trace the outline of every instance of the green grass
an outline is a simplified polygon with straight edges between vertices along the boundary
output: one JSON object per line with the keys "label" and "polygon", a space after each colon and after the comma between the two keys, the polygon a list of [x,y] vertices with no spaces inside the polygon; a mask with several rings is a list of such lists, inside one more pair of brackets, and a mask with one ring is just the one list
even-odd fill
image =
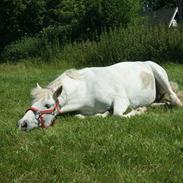
{"label": "green grass", "polygon": [[[15,128],[17,122],[24,113],[25,109],[30,106],[30,90],[35,86],[37,81],[44,86],[50,82],[67,68],[72,67],[65,64],[56,64],[48,65],[20,63],[16,65],[11,65],[5,64],[0,66],[0,109],[1,113],[0,118],[0,182],[7,183],[12,182],[17,183],[22,182],[56,182],[101,183],[136,183],[149,183],[153,182],[176,183],[183,182],[183,109],[169,109],[161,107],[155,108],[149,108],[146,114],[128,119],[124,119],[112,116],[104,119],[93,117],[81,120],[69,115],[65,116],[60,116],[54,126],[45,130],[40,129],[31,131],[30,133],[22,132]],[[183,89],[183,65],[168,64],[164,65],[172,80],[176,81]]]}

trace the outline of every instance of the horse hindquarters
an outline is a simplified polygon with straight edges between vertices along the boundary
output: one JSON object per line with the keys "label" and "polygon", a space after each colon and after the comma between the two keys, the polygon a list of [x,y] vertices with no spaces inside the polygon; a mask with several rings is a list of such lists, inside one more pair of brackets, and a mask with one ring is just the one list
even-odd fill
{"label": "horse hindquarters", "polygon": [[180,100],[172,89],[169,81],[168,78],[166,71],[160,66],[157,64],[151,61],[148,61],[146,62],[148,66],[152,69],[156,82],[157,92],[158,93],[163,96],[166,94],[168,94],[169,97],[170,95],[170,101],[172,105],[179,106],[179,107],[183,105],[182,104]]}

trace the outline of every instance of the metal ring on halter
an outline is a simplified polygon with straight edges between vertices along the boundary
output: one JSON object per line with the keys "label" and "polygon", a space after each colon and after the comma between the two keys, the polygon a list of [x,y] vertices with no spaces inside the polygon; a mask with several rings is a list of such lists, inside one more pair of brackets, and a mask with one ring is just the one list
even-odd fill
{"label": "metal ring on halter", "polygon": [[36,120],[40,120],[39,119],[41,115],[40,111],[35,111],[35,116]]}

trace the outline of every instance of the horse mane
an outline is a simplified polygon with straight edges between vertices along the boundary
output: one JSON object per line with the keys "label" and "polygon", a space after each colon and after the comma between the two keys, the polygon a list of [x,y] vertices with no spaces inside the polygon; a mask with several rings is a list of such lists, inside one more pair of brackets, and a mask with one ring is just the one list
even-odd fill
{"label": "horse mane", "polygon": [[75,80],[83,78],[82,77],[82,76],[79,72],[79,70],[73,69],[68,69],[70,70],[66,70],[63,74],[58,77],[47,86],[47,88],[51,90],[53,92],[55,92],[58,88],[58,87],[62,86],[63,81],[65,77],[68,77]]}
{"label": "horse mane", "polygon": [[55,91],[61,86],[62,86],[62,82],[65,77],[68,77],[72,79],[81,79],[82,77],[82,76],[79,72],[79,70],[73,69],[69,69],[71,70],[66,70],[63,74],[58,77],[53,81],[45,88],[37,87],[32,89],[31,94],[31,95],[33,99],[33,103],[38,101],[39,100],[43,100],[47,98],[51,95],[52,96]]}
{"label": "horse mane", "polygon": [[79,70],[75,69],[71,69],[67,70],[64,72],[65,74],[66,75],[72,79],[81,79],[82,77],[81,72],[80,74]]}
{"label": "horse mane", "polygon": [[32,88],[31,95],[33,99],[33,103],[37,102],[39,100],[43,100],[47,99],[51,94],[52,97],[53,94],[50,90],[46,88],[37,87],[33,89]]}

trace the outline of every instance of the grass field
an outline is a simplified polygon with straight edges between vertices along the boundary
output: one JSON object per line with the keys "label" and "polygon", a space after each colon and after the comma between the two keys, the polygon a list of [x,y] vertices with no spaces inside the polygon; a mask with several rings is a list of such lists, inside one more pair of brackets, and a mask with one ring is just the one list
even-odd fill
{"label": "grass field", "polygon": [[[0,118],[0,182],[4,183],[8,182],[19,183],[48,182],[52,183],[56,182],[81,183],[137,183],[152,183],[156,182],[163,183],[183,183],[183,111],[181,108],[177,109],[170,109],[163,107],[153,108],[149,108],[146,114],[128,119],[124,119],[117,117],[108,117],[104,119],[93,117],[81,120],[69,115],[65,116],[60,116],[54,126],[45,130],[40,129],[31,131],[30,133],[22,132],[15,128],[17,122],[24,113],[25,109],[30,106],[30,90],[39,82],[42,87],[46,85],[67,68],[72,67],[67,65],[57,64],[48,65],[18,63],[17,65],[11,65],[5,64],[0,66],[0,109],[1,113]],[[182,90],[183,88],[183,65],[168,64],[163,66],[167,69],[171,80],[178,82]]]}

